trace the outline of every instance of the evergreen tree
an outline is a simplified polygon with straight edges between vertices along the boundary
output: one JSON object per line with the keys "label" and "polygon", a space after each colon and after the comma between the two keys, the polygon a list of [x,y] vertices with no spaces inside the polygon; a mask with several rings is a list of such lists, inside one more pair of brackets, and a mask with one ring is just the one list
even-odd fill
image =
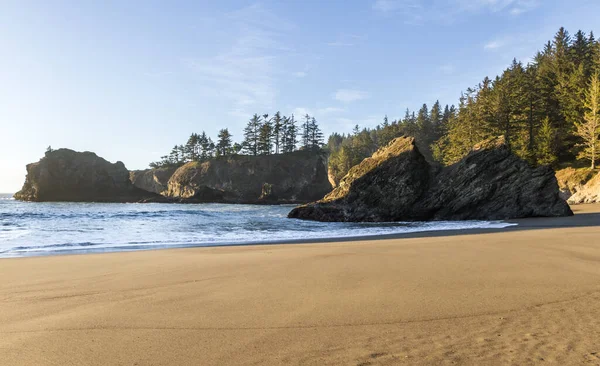
{"label": "evergreen tree", "polygon": [[432,107],[430,112],[429,119],[431,126],[432,134],[431,132],[430,140],[435,140],[439,139],[442,135],[442,113],[441,106],[439,100],[437,100]]}
{"label": "evergreen tree", "polygon": [[297,136],[298,128],[293,114],[289,117],[284,117],[284,137],[283,152],[286,153],[292,152],[296,150],[296,146],[298,142]]}
{"label": "evergreen tree", "polygon": [[198,138],[198,143],[200,147],[200,161],[204,161],[212,157],[213,157],[214,151],[215,146],[211,138],[207,136],[207,135],[203,130],[202,132]]}
{"label": "evergreen tree", "polygon": [[272,143],[273,133],[272,125],[270,119],[267,119],[268,115],[264,115],[265,119],[263,123],[260,127],[258,145],[258,153],[262,155],[270,155],[272,151],[273,141]]}
{"label": "evergreen tree", "polygon": [[197,161],[199,158],[199,135],[195,133],[192,133],[188,139],[188,140],[185,146],[185,151],[184,153],[186,162],[187,161]]}
{"label": "evergreen tree", "polygon": [[312,148],[319,148],[323,146],[324,138],[323,134],[320,129],[314,116],[311,120],[309,127],[309,132],[310,136],[309,141],[309,146]]}
{"label": "evergreen tree", "polygon": [[416,121],[417,133],[416,138],[417,136],[417,141],[422,143],[427,146],[431,141],[433,136],[433,127],[431,123],[427,104],[423,104],[422,108],[418,112]]}
{"label": "evergreen tree", "polygon": [[556,147],[556,132],[550,121],[551,120],[547,117],[543,119],[541,124],[537,140],[536,151],[537,163],[541,165],[553,165],[557,159],[555,151]]}
{"label": "evergreen tree", "polygon": [[216,156],[226,156],[232,154],[232,136],[227,128],[220,130],[218,136],[218,141],[216,147]]}
{"label": "evergreen tree", "polygon": [[244,130],[244,140],[242,144],[244,151],[249,154],[254,156],[258,155],[259,149],[258,151],[259,146],[258,146],[261,124],[261,119],[259,115],[255,114],[250,120]]}
{"label": "evergreen tree", "polygon": [[583,143],[578,146],[584,147],[583,148],[578,157],[591,161],[591,169],[595,169],[595,163],[598,157],[600,150],[600,141],[599,137],[600,133],[600,77],[598,73],[595,73],[591,79],[589,88],[586,94],[584,105],[586,110],[585,112],[583,121],[576,124],[576,134],[583,139]]}
{"label": "evergreen tree", "polygon": [[311,118],[307,113],[304,117],[305,120],[302,125],[302,144],[303,148],[308,148],[310,145],[311,133],[310,128],[311,122]]}
{"label": "evergreen tree", "polygon": [[279,111],[273,116],[273,141],[275,145],[275,153],[278,154],[280,153],[280,148],[283,144],[284,136],[284,121]]}

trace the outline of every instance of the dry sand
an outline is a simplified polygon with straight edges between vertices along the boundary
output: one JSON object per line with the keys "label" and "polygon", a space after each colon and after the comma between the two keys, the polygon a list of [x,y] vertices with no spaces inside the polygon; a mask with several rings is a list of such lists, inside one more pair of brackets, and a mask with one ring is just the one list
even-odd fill
{"label": "dry sand", "polygon": [[293,245],[204,248],[0,260],[0,365],[145,365],[336,364],[349,365],[540,364],[600,364],[600,205],[578,206],[574,218],[521,220],[519,228],[492,233],[450,233],[410,238]]}

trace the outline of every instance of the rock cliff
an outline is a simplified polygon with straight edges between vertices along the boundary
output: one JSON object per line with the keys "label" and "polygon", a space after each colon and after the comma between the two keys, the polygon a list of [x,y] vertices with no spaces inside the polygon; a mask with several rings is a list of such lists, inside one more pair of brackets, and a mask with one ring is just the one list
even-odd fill
{"label": "rock cliff", "polygon": [[571,204],[594,203],[600,202],[600,173],[598,173],[589,181],[578,191],[572,196],[567,200]]}
{"label": "rock cliff", "polygon": [[78,152],[67,149],[58,149],[47,153],[39,162],[27,165],[27,174],[25,183],[21,191],[15,194],[15,199],[27,201],[115,202],[161,201],[165,199],[155,194],[141,190],[133,185],[129,179],[129,173],[122,162],[111,163],[91,152]]}
{"label": "rock cliff", "polygon": [[512,154],[502,138],[488,140],[473,148],[473,152],[456,164],[445,168],[438,168],[430,165],[419,151],[413,138],[403,137],[394,140],[358,165],[352,168],[336,189],[319,201],[295,208],[288,217],[322,221],[370,221],[374,222],[397,221],[459,220],[480,219],[484,220],[547,216],[567,216],[573,214],[566,202],[559,197],[559,189],[553,170],[548,167],[531,167],[524,161]]}
{"label": "rock cliff", "polygon": [[577,168],[569,167],[556,171],[556,176],[561,193],[561,197],[567,201],[572,196],[583,189],[586,184],[594,177],[595,173],[594,171],[588,168]]}
{"label": "rock cliff", "polygon": [[161,168],[131,171],[129,176],[132,183],[137,187],[146,191],[162,195],[166,195],[168,190],[168,184],[171,177],[177,169],[177,167],[164,167]]}
{"label": "rock cliff", "polygon": [[162,193],[170,198],[190,202],[256,203],[291,203],[308,202],[318,199],[331,190],[331,185],[328,180],[327,169],[327,153],[320,151],[314,151],[304,150],[286,154],[259,156],[250,156],[238,155],[216,158],[203,162],[189,162],[175,171],[168,181],[168,190]]}

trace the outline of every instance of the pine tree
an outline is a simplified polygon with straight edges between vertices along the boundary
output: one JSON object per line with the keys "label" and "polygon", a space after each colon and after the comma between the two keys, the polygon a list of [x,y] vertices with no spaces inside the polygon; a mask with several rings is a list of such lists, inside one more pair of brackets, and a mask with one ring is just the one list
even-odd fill
{"label": "pine tree", "polygon": [[185,151],[184,153],[186,162],[187,161],[197,161],[199,158],[199,151],[198,144],[199,138],[198,134],[194,133],[192,133],[188,139],[188,140],[185,146]]}
{"label": "pine tree", "polygon": [[432,107],[430,112],[429,119],[430,123],[432,127],[431,141],[439,139],[442,135],[441,127],[442,121],[442,113],[441,106],[439,100],[437,100]]}
{"label": "pine tree", "polygon": [[308,148],[310,145],[311,132],[310,130],[311,118],[307,113],[304,117],[305,120],[302,125],[302,144],[303,148]]}
{"label": "pine tree", "polygon": [[431,142],[433,135],[433,130],[430,118],[427,104],[423,104],[417,115],[416,123],[417,131],[417,141],[421,142],[425,145],[427,145]]}
{"label": "pine tree", "polygon": [[587,91],[584,106],[586,110],[584,114],[584,118],[582,122],[576,123],[576,134],[583,139],[583,143],[578,145],[584,148],[577,157],[591,161],[591,168],[594,169],[596,161],[600,152],[600,141],[599,137],[600,133],[600,77],[598,73],[595,73],[591,79],[589,87]]}
{"label": "pine tree", "polygon": [[260,126],[258,144],[258,153],[262,155],[270,155],[272,151],[272,146],[273,146],[272,142],[273,134],[271,120],[267,119],[268,115],[265,115],[265,119],[262,125]]}
{"label": "pine tree", "polygon": [[283,152],[286,153],[292,152],[296,150],[296,146],[298,142],[297,137],[297,131],[298,127],[297,127],[294,115],[293,114],[289,117],[284,117],[284,137]]}
{"label": "pine tree", "polygon": [[283,144],[284,134],[284,129],[283,124],[284,122],[280,112],[278,110],[273,118],[273,141],[275,145],[275,153],[278,154],[280,153],[280,148]]}
{"label": "pine tree", "polygon": [[244,140],[242,144],[243,149],[246,153],[254,156],[258,155],[258,143],[260,131],[261,123],[261,119],[259,115],[255,114],[250,120],[244,130]]}
{"label": "pine tree", "polygon": [[201,161],[205,161],[213,156],[214,148],[214,144],[211,138],[207,136],[207,135],[204,130],[198,137],[198,143],[200,148],[200,152],[199,157]]}
{"label": "pine tree", "polygon": [[555,150],[556,150],[556,132],[550,121],[551,120],[547,117],[542,120],[542,121],[536,142],[536,153],[537,163],[540,165],[552,165],[556,162],[557,158]]}
{"label": "pine tree", "polygon": [[312,148],[319,148],[323,146],[324,138],[323,134],[320,129],[314,116],[311,120],[309,127],[309,132],[310,136],[309,141],[309,146]]}
{"label": "pine tree", "polygon": [[220,130],[218,136],[218,141],[216,147],[216,152],[217,156],[229,156],[232,152],[232,136],[229,132],[227,128]]}

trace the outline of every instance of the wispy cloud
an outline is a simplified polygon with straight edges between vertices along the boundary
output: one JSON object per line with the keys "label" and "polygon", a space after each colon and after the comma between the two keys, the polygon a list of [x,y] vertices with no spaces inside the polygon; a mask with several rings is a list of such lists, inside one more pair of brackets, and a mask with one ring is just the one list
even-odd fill
{"label": "wispy cloud", "polygon": [[327,44],[328,46],[339,47],[349,47],[354,46],[354,43],[337,41],[335,42],[328,42]]}
{"label": "wispy cloud", "polygon": [[297,107],[293,109],[292,112],[296,118],[297,119],[303,117],[308,114],[308,115],[312,116],[312,114],[310,110],[304,107]]}
{"label": "wispy cloud", "polygon": [[366,35],[350,34],[340,34],[337,40],[326,43],[329,47],[351,47],[363,42],[367,39]]}
{"label": "wispy cloud", "polygon": [[296,71],[298,72],[294,72],[292,75],[297,78],[303,78],[307,76],[307,72],[301,71]]}
{"label": "wispy cloud", "polygon": [[369,98],[369,94],[363,91],[358,90],[354,89],[338,89],[334,94],[334,99],[344,103],[349,103],[361,100],[367,99]]}
{"label": "wispy cloud", "polygon": [[320,108],[316,110],[316,113],[320,115],[324,115],[335,114],[345,112],[345,109],[336,107],[327,107],[323,108]]}
{"label": "wispy cloud", "polygon": [[494,50],[498,49],[502,47],[506,44],[506,42],[502,40],[494,40],[485,44],[484,47],[485,50]]}
{"label": "wispy cloud", "polygon": [[[269,110],[274,108],[278,92],[277,88],[276,77],[279,72],[279,61],[283,54],[292,51],[284,45],[282,39],[286,32],[294,28],[293,24],[287,22],[261,5],[253,5],[225,15],[222,20],[228,22],[228,34],[224,36],[225,40],[225,48],[211,57],[185,59],[184,63],[193,72],[207,94],[217,95],[231,102],[230,114],[237,116],[246,116],[258,110]],[[302,77],[301,73],[296,77]]]}
{"label": "wispy cloud", "polygon": [[423,23],[427,20],[452,22],[456,18],[465,14],[496,13],[508,14],[513,16],[517,16],[535,9],[541,5],[541,0],[435,0],[431,1],[421,0],[376,0],[372,6],[373,10],[381,14],[388,15],[394,14],[403,16],[405,23]]}

